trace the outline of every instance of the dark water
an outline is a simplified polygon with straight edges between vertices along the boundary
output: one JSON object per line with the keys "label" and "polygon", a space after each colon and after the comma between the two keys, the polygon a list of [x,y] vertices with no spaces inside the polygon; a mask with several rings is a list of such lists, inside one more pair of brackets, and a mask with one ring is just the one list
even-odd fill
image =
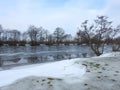
{"label": "dark water", "polygon": [[6,46],[0,47],[0,60],[1,66],[12,65],[28,64],[37,63],[49,62],[53,61],[57,61],[67,59],[78,58],[83,57],[87,57],[94,56],[94,55],[91,50],[90,50],[88,46],[84,45],[80,46],[48,46],[50,47],[46,46],[32,46],[34,47],[28,46],[25,47],[21,46],[12,47]]}

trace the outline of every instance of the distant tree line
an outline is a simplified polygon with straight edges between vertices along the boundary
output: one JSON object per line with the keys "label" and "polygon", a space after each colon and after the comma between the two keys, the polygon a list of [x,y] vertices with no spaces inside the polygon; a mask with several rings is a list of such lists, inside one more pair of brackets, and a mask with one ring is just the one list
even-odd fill
{"label": "distant tree line", "polygon": [[42,27],[36,27],[33,25],[30,26],[26,32],[22,33],[20,31],[16,30],[7,30],[3,29],[1,25],[0,26],[0,46],[6,45],[13,46],[26,46],[24,45],[28,44],[32,46],[36,46],[41,44],[50,45],[59,45],[63,44],[68,45],[74,41],[72,35],[70,34],[66,34],[64,30],[65,29],[63,29],[59,27],[58,26],[52,34],[50,34],[48,30],[47,30]]}
{"label": "distant tree line", "polygon": [[111,45],[114,52],[115,51],[119,51],[120,49],[120,25],[116,26],[118,27],[113,27],[112,25],[112,21],[109,21],[107,16],[99,16],[94,20],[93,24],[89,23],[89,21],[87,20],[84,21],[78,29],[75,36],[74,37],[70,34],[65,33],[65,31],[63,28],[59,27],[56,28],[53,33],[51,33],[47,30],[42,27],[36,27],[33,25],[29,26],[28,30],[23,33],[17,30],[6,30],[2,28],[2,25],[0,25],[0,46],[6,45],[13,46],[24,46],[27,44],[31,45],[32,46],[37,46],[42,44],[47,45],[68,45],[72,44],[77,45],[85,44],[89,46],[94,52],[97,56],[101,55],[102,54],[104,50],[104,46],[107,45]]}

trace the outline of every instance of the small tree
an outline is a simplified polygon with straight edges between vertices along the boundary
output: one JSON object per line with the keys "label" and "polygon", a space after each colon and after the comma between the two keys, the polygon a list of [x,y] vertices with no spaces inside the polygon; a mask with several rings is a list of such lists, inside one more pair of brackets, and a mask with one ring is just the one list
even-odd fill
{"label": "small tree", "polygon": [[65,45],[69,45],[72,40],[72,35],[70,34],[66,34],[65,33],[64,38],[63,40]]}
{"label": "small tree", "polygon": [[8,32],[8,42],[10,43],[7,43],[11,46],[17,46],[17,44],[20,40],[20,35],[21,35],[20,31],[16,30],[11,30],[9,31]]}
{"label": "small tree", "polygon": [[101,17],[97,17],[96,21],[95,19],[95,24],[93,25],[88,25],[88,20],[84,21],[81,26],[81,29],[79,29],[79,35],[81,38],[81,40],[85,41],[85,42],[89,47],[90,45],[90,47],[97,56],[101,55],[103,53],[104,49],[105,42],[104,41],[106,37],[109,33],[111,30],[111,21],[110,23],[107,19],[109,18],[105,16],[99,16]]}
{"label": "small tree", "polygon": [[65,33],[63,29],[59,27],[57,27],[53,34],[55,39],[55,41],[58,45],[62,42],[63,42],[64,35]]}
{"label": "small tree", "polygon": [[46,44],[50,45],[53,45],[54,43],[54,37],[51,33],[49,36],[48,34],[48,43]]}
{"label": "small tree", "polygon": [[34,26],[33,25],[29,27],[27,32],[29,36],[31,43],[30,41],[31,46],[37,45],[37,38],[39,30]]}
{"label": "small tree", "polygon": [[40,31],[39,32],[38,36],[39,40],[39,42],[43,43],[48,41],[48,30],[45,29],[41,27],[37,29]]}

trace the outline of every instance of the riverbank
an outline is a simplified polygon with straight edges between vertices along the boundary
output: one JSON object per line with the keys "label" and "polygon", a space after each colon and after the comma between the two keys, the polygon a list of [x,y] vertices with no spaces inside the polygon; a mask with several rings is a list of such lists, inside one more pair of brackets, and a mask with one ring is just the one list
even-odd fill
{"label": "riverbank", "polygon": [[[34,66],[35,65],[21,67],[13,68],[12,70],[4,71],[4,72],[9,75],[5,75],[6,77],[9,77],[8,79],[11,79],[12,78],[13,81],[8,83],[9,82],[5,82],[7,79],[6,80],[2,79],[4,76],[3,77],[1,75],[2,73],[0,72],[0,76],[3,81],[3,82],[0,82],[1,87],[0,90],[119,90],[120,86],[120,63],[120,57],[119,53],[111,53],[113,54],[108,54],[100,57],[88,58],[82,58],[70,60],[68,60],[52,63]],[[16,77],[16,80],[10,76],[10,73],[7,72],[11,72],[11,76],[12,75],[15,75]],[[25,77],[19,77],[19,75],[21,76],[25,76],[27,72],[28,75]],[[35,67],[39,68],[37,69],[37,71]],[[40,67],[40,68],[37,67],[41,66]],[[40,70],[41,68],[42,70],[42,71]],[[14,74],[16,73],[16,75]],[[31,72],[31,76],[30,74]],[[46,67],[48,68],[45,68]]]}

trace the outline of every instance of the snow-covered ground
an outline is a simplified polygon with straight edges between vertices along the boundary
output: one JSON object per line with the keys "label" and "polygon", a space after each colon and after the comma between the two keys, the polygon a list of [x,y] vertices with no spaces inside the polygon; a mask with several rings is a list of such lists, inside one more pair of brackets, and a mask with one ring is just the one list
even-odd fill
{"label": "snow-covered ground", "polygon": [[57,62],[50,63],[44,64],[39,64],[22,66],[14,68],[10,70],[0,71],[0,90],[119,90],[120,86],[120,69],[119,71],[120,65],[120,52],[115,52],[113,53],[107,53],[102,55],[98,57],[88,58],[81,58],[69,60],[65,60]]}
{"label": "snow-covered ground", "polygon": [[85,72],[85,67],[78,63],[77,64],[78,59],[73,59],[75,60],[67,60],[55,62],[54,63],[42,64],[28,65],[14,68],[10,70],[8,70],[0,71],[0,87],[3,86],[10,84],[19,79],[20,79],[31,76],[36,76],[47,77],[62,78],[70,78],[79,77],[83,76],[83,75]]}

